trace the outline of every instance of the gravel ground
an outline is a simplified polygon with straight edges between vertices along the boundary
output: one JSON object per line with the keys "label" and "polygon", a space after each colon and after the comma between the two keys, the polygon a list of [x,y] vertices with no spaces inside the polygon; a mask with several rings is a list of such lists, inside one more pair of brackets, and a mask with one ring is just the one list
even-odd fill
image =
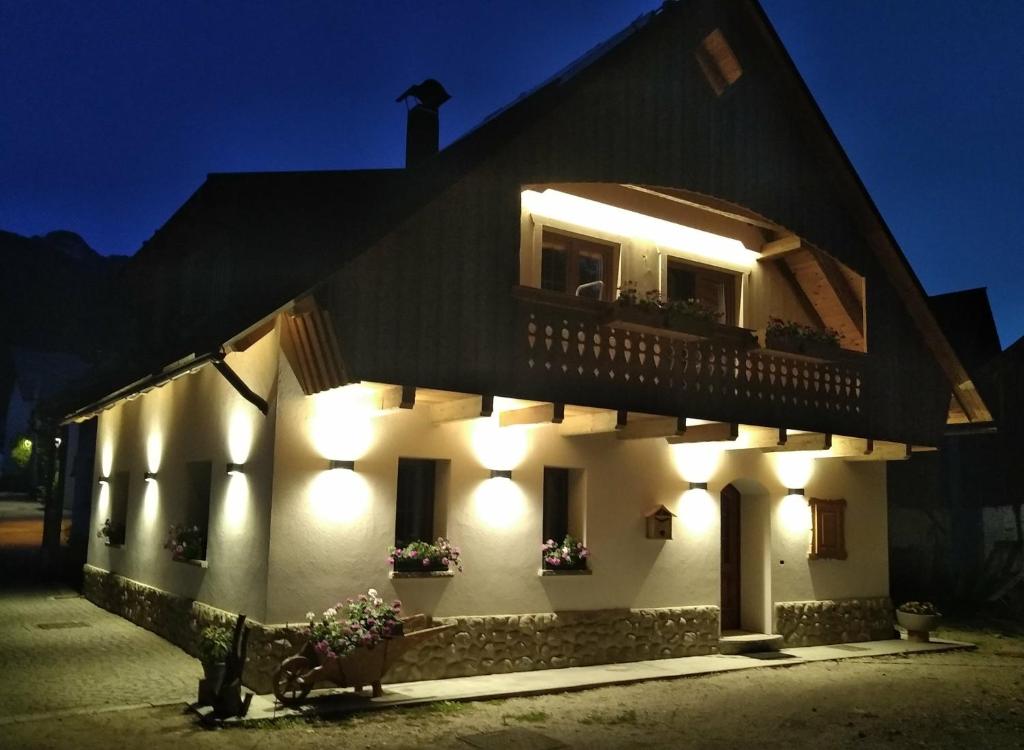
{"label": "gravel ground", "polygon": [[[318,723],[292,720],[244,728],[203,730],[176,707],[96,713],[0,726],[0,744],[7,748],[108,748],[114,745],[149,749],[235,747],[298,750],[302,748],[452,748],[491,747],[509,750],[561,747],[596,748],[655,747],[672,748],[794,748],[818,746],[833,748],[1024,748],[1024,639],[952,630],[941,635],[980,643],[977,651],[816,663],[592,690],[570,694],[402,709]],[[505,731],[539,733],[541,739],[509,735],[493,738],[490,744],[476,734]]]}

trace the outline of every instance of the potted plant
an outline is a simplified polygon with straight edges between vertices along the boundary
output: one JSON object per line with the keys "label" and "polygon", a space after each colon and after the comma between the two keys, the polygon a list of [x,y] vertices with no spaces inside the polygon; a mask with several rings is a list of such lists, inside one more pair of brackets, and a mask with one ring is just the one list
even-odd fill
{"label": "potted plant", "polygon": [[931,602],[910,601],[899,606],[896,611],[897,622],[907,630],[907,639],[916,642],[929,642],[930,638],[929,633],[937,628],[941,614]]}
{"label": "potted plant", "polygon": [[388,561],[396,572],[435,572],[448,571],[452,565],[461,573],[460,550],[445,538],[439,537],[434,543],[415,541],[403,546],[394,546],[389,548],[388,555]]}
{"label": "potted plant", "polygon": [[201,633],[198,646],[199,656],[204,672],[204,679],[200,686],[200,703],[212,703],[212,697],[219,693],[226,669],[226,659],[231,650],[233,639],[233,632],[227,628],[218,626],[208,626]]}
{"label": "potted plant", "polygon": [[832,357],[841,350],[841,335],[832,328],[819,328],[799,323],[794,321],[771,317],[765,331],[765,348],[825,359]]}
{"label": "potted plant", "polygon": [[548,539],[542,546],[542,562],[544,570],[586,570],[590,551],[581,542],[570,535],[567,535],[561,543]]}
{"label": "potted plant", "polygon": [[180,561],[202,560],[204,535],[197,524],[189,525],[171,525],[167,539],[163,547],[171,551],[172,559]]}

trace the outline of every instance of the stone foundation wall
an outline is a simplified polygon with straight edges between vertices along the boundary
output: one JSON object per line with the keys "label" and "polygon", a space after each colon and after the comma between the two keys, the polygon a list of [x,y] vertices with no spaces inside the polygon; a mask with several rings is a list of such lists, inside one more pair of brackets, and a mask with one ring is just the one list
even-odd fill
{"label": "stone foundation wall", "polygon": [[411,651],[388,672],[388,680],[397,682],[599,664],[708,654],[717,650],[719,618],[717,606],[630,610],[599,610],[500,616],[438,618],[433,624],[455,624],[454,628]]}
{"label": "stone foundation wall", "polygon": [[783,636],[785,647],[813,646],[894,638],[893,605],[889,597],[793,602],[780,602],[775,605],[776,632]]}
{"label": "stone foundation wall", "polygon": [[[657,609],[580,611],[501,616],[436,618],[431,625],[454,624],[454,628],[408,652],[387,674],[387,682],[398,682],[687,656],[714,653],[718,644],[719,610],[713,606]],[[84,569],[84,591],[90,601],[163,637],[195,656],[201,630],[209,625],[233,623],[235,615],[88,565]],[[244,685],[261,694],[272,691],[272,674],[283,659],[298,652],[305,637],[297,628],[264,625],[249,619],[248,657],[243,677]]]}

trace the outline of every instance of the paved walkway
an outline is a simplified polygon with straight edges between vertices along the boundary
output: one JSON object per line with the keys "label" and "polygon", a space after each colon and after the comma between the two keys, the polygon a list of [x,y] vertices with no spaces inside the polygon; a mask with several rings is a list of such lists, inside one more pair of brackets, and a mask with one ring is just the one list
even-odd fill
{"label": "paved walkway", "polygon": [[315,692],[305,705],[290,709],[279,707],[272,696],[255,696],[245,722],[301,715],[331,715],[437,702],[506,698],[580,690],[599,687],[768,667],[776,667],[853,658],[973,649],[974,645],[952,641],[934,641],[930,643],[917,643],[896,639],[849,644],[785,649],[764,654],[699,656],[638,662],[456,678],[441,680],[385,684],[383,696],[371,699],[368,688],[362,695],[350,690],[332,690]]}
{"label": "paved walkway", "polygon": [[109,613],[68,591],[0,591],[0,725],[42,715],[172,703],[181,704],[193,701],[201,668],[197,661],[163,639],[119,617]]}

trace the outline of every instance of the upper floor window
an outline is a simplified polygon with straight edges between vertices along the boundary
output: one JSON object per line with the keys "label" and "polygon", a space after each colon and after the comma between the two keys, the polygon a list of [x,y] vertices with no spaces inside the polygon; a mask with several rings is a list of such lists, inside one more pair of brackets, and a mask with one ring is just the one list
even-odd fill
{"label": "upper floor window", "polygon": [[718,322],[728,325],[737,325],[737,316],[736,274],[707,268],[685,262],[676,258],[669,258],[667,266],[667,274],[665,296],[669,301],[683,301],[695,298],[705,306],[719,314]]}
{"label": "upper floor window", "polygon": [[541,266],[541,288],[592,299],[611,301],[614,297],[615,276],[614,261],[614,247],[608,244],[560,233],[545,229],[542,235]]}

